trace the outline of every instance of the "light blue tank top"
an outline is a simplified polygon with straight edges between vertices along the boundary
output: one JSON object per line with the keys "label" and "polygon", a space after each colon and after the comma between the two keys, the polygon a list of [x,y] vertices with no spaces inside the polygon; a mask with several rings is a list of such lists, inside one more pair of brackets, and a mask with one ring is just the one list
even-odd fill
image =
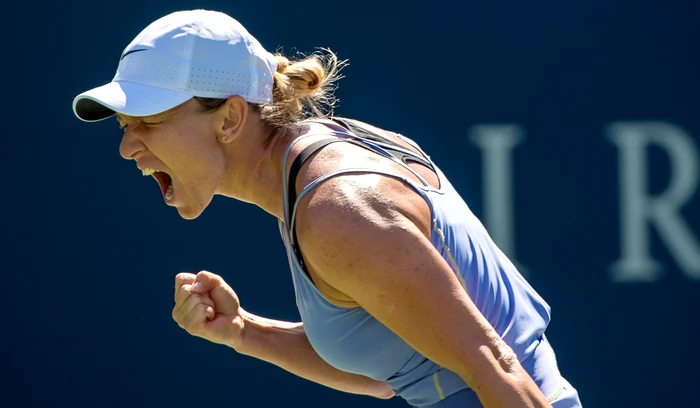
{"label": "light blue tank top", "polygon": [[[432,212],[431,243],[450,266],[477,307],[508,345],[514,350],[522,364],[545,394],[553,400],[561,390],[562,379],[558,370],[554,353],[544,337],[544,332],[550,320],[550,307],[535,291],[494,243],[481,223],[435,164],[411,139],[400,137],[420,151],[439,177],[440,189],[435,189],[423,180],[423,184],[418,184],[403,176],[370,169],[342,169],[323,176],[311,183],[299,192],[296,203],[312,189],[324,181],[339,174],[356,173],[378,173],[404,181],[426,200]],[[473,393],[459,376],[422,356],[404,341],[362,308],[344,308],[333,305],[323,297],[304,270],[296,255],[291,230],[297,205],[290,209],[285,208],[284,218],[278,225],[287,250],[295,290],[297,306],[309,341],[320,356],[331,365],[341,370],[388,382],[397,394],[413,406],[451,407],[450,396],[459,393],[460,398],[462,408],[482,407],[474,395],[464,397],[466,393]],[[390,154],[387,145],[361,137],[340,126],[331,130],[329,123],[329,136],[360,143],[369,149],[401,164],[422,180],[410,167]],[[288,195],[285,182],[282,195],[286,204]],[[285,155],[283,170],[287,168],[287,158],[291,145]],[[405,154],[414,155],[410,150],[402,150]]]}

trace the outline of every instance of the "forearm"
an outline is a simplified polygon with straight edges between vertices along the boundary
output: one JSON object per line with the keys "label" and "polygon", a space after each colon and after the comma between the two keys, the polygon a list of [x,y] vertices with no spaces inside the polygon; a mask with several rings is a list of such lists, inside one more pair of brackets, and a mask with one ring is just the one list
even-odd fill
{"label": "forearm", "polygon": [[284,322],[260,317],[247,312],[241,312],[245,323],[242,338],[236,345],[232,345],[239,353],[257,358],[276,365],[298,376],[344,392],[367,395],[384,399],[390,398],[395,394],[387,383],[374,380],[367,377],[341,371],[331,366],[322,359],[311,346],[301,323]]}

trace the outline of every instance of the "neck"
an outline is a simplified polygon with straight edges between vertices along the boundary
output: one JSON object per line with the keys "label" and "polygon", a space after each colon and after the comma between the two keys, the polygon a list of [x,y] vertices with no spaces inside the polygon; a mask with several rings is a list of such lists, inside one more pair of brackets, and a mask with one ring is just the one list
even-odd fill
{"label": "neck", "polygon": [[288,147],[296,138],[309,132],[309,126],[284,128],[277,131],[272,140],[267,146],[263,144],[264,136],[261,132],[249,132],[234,142],[230,143],[225,151],[228,166],[219,194],[253,204],[279,219],[283,219],[282,181],[282,168],[284,155]]}

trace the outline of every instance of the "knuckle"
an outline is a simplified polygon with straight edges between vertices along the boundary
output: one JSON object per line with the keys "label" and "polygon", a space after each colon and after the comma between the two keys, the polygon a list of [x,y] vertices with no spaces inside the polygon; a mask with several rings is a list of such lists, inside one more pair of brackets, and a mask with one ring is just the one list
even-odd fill
{"label": "knuckle", "polygon": [[192,295],[190,291],[191,285],[186,284],[179,288],[175,291],[174,299],[176,305],[180,306],[189,299]]}
{"label": "knuckle", "polygon": [[219,276],[214,273],[206,270],[202,270],[196,275],[199,276],[213,277],[212,278]]}
{"label": "knuckle", "polygon": [[193,274],[184,272],[181,272],[177,274],[175,278],[176,282],[180,283],[185,282],[192,279],[194,276]]}
{"label": "knuckle", "polygon": [[196,305],[193,311],[196,315],[196,319],[199,321],[203,320],[207,309],[209,306],[203,302],[201,302]]}

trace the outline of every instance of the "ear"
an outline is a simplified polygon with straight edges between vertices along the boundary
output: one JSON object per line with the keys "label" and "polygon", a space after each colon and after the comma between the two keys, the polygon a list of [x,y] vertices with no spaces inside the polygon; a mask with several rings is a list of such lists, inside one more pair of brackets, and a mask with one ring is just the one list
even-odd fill
{"label": "ear", "polygon": [[219,108],[219,112],[217,112],[220,116],[216,122],[216,131],[218,140],[223,143],[229,143],[236,139],[241,134],[248,117],[249,109],[248,103],[241,96],[233,96],[228,98],[226,102]]}

